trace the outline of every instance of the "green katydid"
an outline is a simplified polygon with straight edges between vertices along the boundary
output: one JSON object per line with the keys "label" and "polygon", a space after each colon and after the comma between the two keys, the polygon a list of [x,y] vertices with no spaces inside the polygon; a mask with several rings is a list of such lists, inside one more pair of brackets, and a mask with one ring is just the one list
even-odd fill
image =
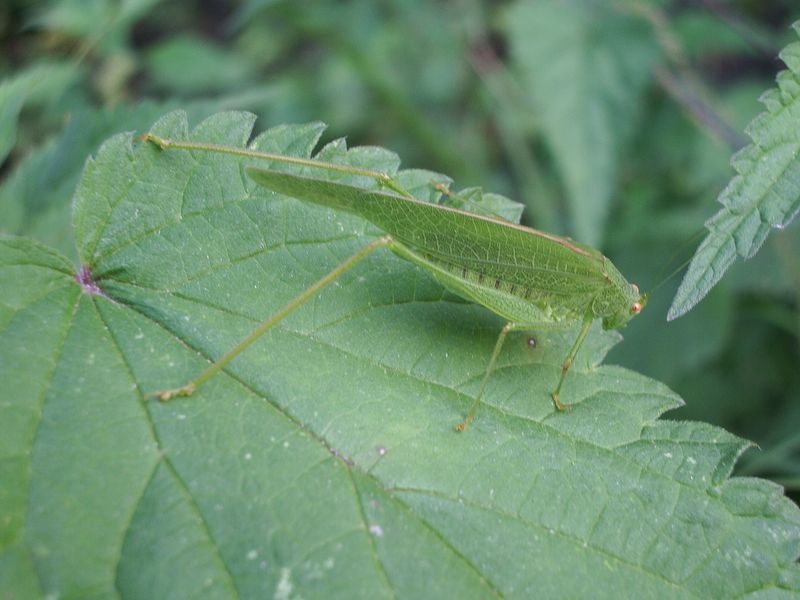
{"label": "green katydid", "polygon": [[557,410],[570,408],[558,399],[566,376],[594,320],[601,319],[604,329],[619,329],[642,310],[647,300],[635,284],[629,283],[609,260],[598,251],[569,239],[522,226],[494,217],[481,215],[416,199],[386,174],[355,167],[245,149],[193,142],[166,140],[148,133],[145,138],[163,149],[206,150],[376,178],[383,190],[369,190],[331,181],[250,166],[246,173],[257,183],[273,191],[304,201],[357,214],[387,232],[359,250],[262,323],[248,336],[187,385],[158,394],[162,400],[191,393],[231,361],[257,339],[325,287],[379,248],[388,248],[397,255],[427,270],[449,290],[490,310],[508,321],[498,337],[480,386],[464,420],[455,427],[462,432],[473,419],[507,335],[512,331],[531,330],[544,326],[581,324],[578,335],[563,363],[558,384],[550,396]]}

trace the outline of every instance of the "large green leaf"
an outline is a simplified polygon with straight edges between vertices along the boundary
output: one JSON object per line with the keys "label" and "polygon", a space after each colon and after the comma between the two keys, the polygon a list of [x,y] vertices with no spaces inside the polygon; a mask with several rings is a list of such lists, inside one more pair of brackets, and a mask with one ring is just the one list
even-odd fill
{"label": "large green leaf", "polygon": [[539,0],[535,2],[518,1],[512,5],[506,20],[514,65],[532,102],[534,119],[553,154],[566,188],[572,232],[578,240],[595,246],[601,242],[617,176],[617,164],[622,145],[634,128],[642,93],[658,54],[658,48],[651,32],[641,19],[619,13],[612,3],[580,0]]}
{"label": "large green leaf", "polygon": [[[783,228],[789,225],[800,210],[800,42],[793,42],[779,54],[789,68],[779,73],[777,78],[778,88],[767,91],[761,99],[768,109],[752,121],[745,131],[754,142],[733,156],[732,165],[737,173],[717,199],[723,206],[706,224],[709,233],[697,249],[669,310],[668,319],[672,320],[686,313],[706,296],[738,257],[750,258],[758,252],[772,228]],[[800,21],[793,26],[800,34]]]}
{"label": "large green leaf", "polygon": [[[76,196],[75,235],[85,267],[76,278],[68,262],[36,243],[15,238],[0,243],[0,375],[5,389],[0,407],[0,597],[476,598],[481,597],[732,597],[799,592],[800,513],[777,486],[761,480],[728,477],[746,442],[709,425],[656,420],[681,400],[661,384],[620,368],[597,365],[618,335],[593,331],[562,393],[574,410],[555,414],[548,396],[574,332],[542,332],[533,351],[523,335],[509,343],[476,421],[463,435],[453,432],[476,390],[501,323],[485,310],[451,297],[424,272],[388,253],[374,255],[287,319],[190,397],[159,404],[146,394],[185,382],[262,320],[378,233],[358,218],[310,206],[260,189],[243,174],[247,160],[227,155],[159,149],[121,134],[107,141],[87,165]],[[160,136],[242,146],[249,138],[253,117],[239,113],[216,114],[189,133],[185,117],[178,112],[162,118],[152,130]],[[252,144],[261,149],[308,157],[323,128],[313,124],[270,129]],[[321,150],[320,157],[394,173],[397,157],[378,148],[348,150],[338,141]]]}

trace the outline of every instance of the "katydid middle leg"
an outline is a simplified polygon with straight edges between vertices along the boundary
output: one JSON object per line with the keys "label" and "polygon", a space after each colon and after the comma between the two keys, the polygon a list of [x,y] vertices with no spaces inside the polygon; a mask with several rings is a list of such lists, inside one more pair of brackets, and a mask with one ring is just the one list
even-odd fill
{"label": "katydid middle leg", "polygon": [[587,309],[577,338],[562,365],[560,378],[556,388],[551,395],[552,400],[556,408],[561,411],[570,410],[570,405],[564,404],[560,402],[559,397],[560,391],[566,377],[567,373],[571,367],[577,354],[585,339],[591,325],[594,319],[594,316],[590,305]]}
{"label": "katydid middle leg", "polygon": [[473,420],[479,404],[494,368],[496,362],[508,334],[513,331],[522,330],[532,330],[536,325],[521,323],[507,322],[500,333],[497,340],[478,393],[471,405],[465,420],[455,426],[456,431],[463,432],[466,428]]}

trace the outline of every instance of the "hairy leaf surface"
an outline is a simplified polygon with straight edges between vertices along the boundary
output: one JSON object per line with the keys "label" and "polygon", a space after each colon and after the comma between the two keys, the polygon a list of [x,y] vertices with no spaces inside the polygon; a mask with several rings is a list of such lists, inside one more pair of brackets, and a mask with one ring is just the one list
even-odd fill
{"label": "hairy leaf surface", "polygon": [[[745,131],[754,141],[732,158],[732,165],[737,173],[717,199],[723,206],[706,224],[709,233],[697,249],[669,310],[668,319],[672,320],[686,313],[706,296],[738,257],[750,258],[758,252],[772,228],[784,228],[792,222],[800,209],[800,42],[793,42],[779,54],[789,68],[779,73],[777,80],[778,88],[767,91],[761,98],[767,110],[752,121]],[[800,21],[793,26],[800,34]]]}
{"label": "hairy leaf surface", "polygon": [[[375,254],[288,318],[192,396],[161,404],[145,395],[187,381],[269,315],[380,232],[355,217],[301,203],[262,189],[243,174],[252,158],[161,149],[125,134],[110,138],[87,165],[75,199],[75,235],[85,269],[77,279],[69,262],[37,243],[18,239],[0,241],[0,515],[0,596],[24,592],[31,597],[273,597],[333,598],[728,597],[799,592],[800,512],[775,485],[758,479],[729,478],[733,464],[748,443],[709,425],[658,420],[659,415],[682,401],[665,386],[626,370],[598,364],[618,335],[592,331],[561,396],[575,405],[570,413],[554,413],[548,396],[574,332],[537,331],[535,350],[522,335],[509,342],[476,421],[463,435],[453,431],[477,389],[501,322],[487,311],[446,294],[430,276],[387,252]],[[253,117],[240,113],[219,113],[190,132],[184,114],[172,113],[153,126],[158,136],[242,146],[250,139]],[[309,157],[324,127],[318,124],[272,128],[251,142],[255,148]],[[320,158],[395,173],[397,156],[378,148],[352,149],[337,141],[319,151]],[[397,174],[424,187],[425,171]]]}

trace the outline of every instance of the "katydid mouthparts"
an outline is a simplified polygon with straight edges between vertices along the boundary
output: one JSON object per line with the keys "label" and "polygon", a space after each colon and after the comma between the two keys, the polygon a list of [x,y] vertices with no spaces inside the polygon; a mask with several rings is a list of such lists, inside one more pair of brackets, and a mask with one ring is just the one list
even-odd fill
{"label": "katydid mouthparts", "polygon": [[303,201],[356,214],[383,230],[385,234],[367,244],[263,322],[243,340],[187,385],[156,394],[163,400],[190,393],[220,370],[257,339],[325,287],[379,248],[387,248],[400,257],[430,272],[445,288],[488,309],[507,321],[500,332],[477,394],[471,403],[464,420],[454,427],[462,432],[473,420],[507,335],[513,331],[581,324],[578,334],[562,365],[560,377],[551,397],[557,411],[570,408],[558,399],[562,386],[592,323],[599,318],[604,329],[619,329],[643,309],[647,301],[636,285],[628,282],[607,257],[596,250],[567,238],[543,232],[494,217],[471,213],[448,206],[418,200],[404,190],[388,175],[355,167],[256,151],[194,142],[166,140],[148,133],[145,138],[163,149],[206,150],[374,177],[382,189],[370,190],[328,180],[264,168],[248,167],[245,172],[258,184],[278,193]]}

